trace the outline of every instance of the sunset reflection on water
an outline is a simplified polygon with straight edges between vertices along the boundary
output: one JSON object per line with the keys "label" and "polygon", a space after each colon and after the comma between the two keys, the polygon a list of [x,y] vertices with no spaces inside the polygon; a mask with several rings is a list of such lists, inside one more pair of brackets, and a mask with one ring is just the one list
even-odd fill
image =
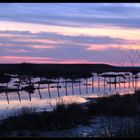
{"label": "sunset reflection on water", "polygon": [[[64,103],[68,103],[75,102],[82,103],[87,102],[86,97],[95,98],[103,96],[106,96],[114,94],[119,94],[121,95],[126,94],[130,94],[134,93],[134,89],[132,80],[129,84],[128,80],[126,83],[117,83],[115,88],[115,84],[111,84],[111,88],[110,89],[110,84],[104,83],[104,78],[100,76],[100,81],[98,81],[99,79],[97,75],[95,75],[94,78],[94,82],[93,82],[91,77],[87,79],[81,79],[81,82],[74,82],[73,84],[70,82],[67,83],[67,88],[66,86],[65,79],[60,79],[59,83],[58,85],[62,88],[56,88],[58,83],[54,83],[50,85],[49,90],[48,89],[48,84],[44,84],[40,85],[41,89],[36,89],[33,93],[29,93],[24,91],[20,91],[18,95],[17,92],[5,93],[1,93],[0,96],[0,114],[8,114],[15,111],[16,110],[26,106],[29,107],[33,107],[37,108],[38,111],[48,110],[48,111],[53,109],[50,105],[50,104],[54,106],[58,103],[63,101]],[[14,78],[9,84],[11,87],[14,83],[14,79],[15,81],[18,79]],[[137,80],[137,89],[139,89],[140,85],[140,81],[138,78]],[[38,81],[38,79],[36,78],[32,80],[34,81]],[[39,85],[35,84],[36,88]],[[66,91],[67,89],[67,93],[66,95]]]}

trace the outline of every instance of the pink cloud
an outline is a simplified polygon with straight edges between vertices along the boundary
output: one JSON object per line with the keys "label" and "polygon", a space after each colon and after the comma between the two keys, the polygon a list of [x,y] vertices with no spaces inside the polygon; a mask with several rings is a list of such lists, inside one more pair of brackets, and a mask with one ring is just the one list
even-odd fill
{"label": "pink cloud", "polygon": [[108,49],[109,45],[99,45],[96,44],[92,45],[87,45],[89,46],[86,50],[90,51],[97,50],[98,51],[99,50],[103,50]]}
{"label": "pink cloud", "polygon": [[[66,60],[57,62],[57,63],[66,64],[98,64],[96,63],[101,64],[105,63],[107,62],[101,61],[93,61],[95,62],[83,59],[76,60],[72,59],[68,59],[70,60]],[[111,65],[111,63],[106,63],[109,64]]]}
{"label": "pink cloud", "polygon": [[24,49],[14,50],[10,49],[6,49],[7,51],[12,52],[27,52],[29,51]]}
{"label": "pink cloud", "polygon": [[33,45],[35,46],[32,46],[32,48],[39,49],[43,48],[47,49],[52,48],[56,48],[54,46],[46,45],[39,45],[41,46],[37,45]]}
{"label": "pink cloud", "polygon": [[3,63],[20,63],[24,62],[37,63],[53,63],[53,59],[51,58],[41,57],[37,57],[23,56],[0,56],[0,62]]}
{"label": "pink cloud", "polygon": [[77,63],[82,64],[86,64],[90,63],[92,64],[99,63],[101,64],[106,62],[101,62],[97,61],[99,62],[94,62],[86,60],[78,59],[80,60],[69,59],[71,60],[64,60],[64,61],[62,60],[50,58],[44,57],[38,57],[22,56],[0,56],[0,63],[21,63],[25,62],[32,63],[55,63],[59,64],[59,63],[63,64],[67,63],[65,64],[75,64]]}
{"label": "pink cloud", "polygon": [[[63,60],[65,61],[58,59],[43,57],[39,57],[23,56],[0,56],[0,63],[21,63],[25,62],[30,63],[43,63],[41,64],[45,63],[43,64],[48,63],[63,64],[90,64],[88,63],[93,64],[106,64],[119,66],[120,64],[120,63],[100,61],[89,61],[85,59],[73,60],[75,59]],[[122,65],[124,66],[129,66],[129,65],[127,62]],[[136,64],[139,65],[139,63]]]}

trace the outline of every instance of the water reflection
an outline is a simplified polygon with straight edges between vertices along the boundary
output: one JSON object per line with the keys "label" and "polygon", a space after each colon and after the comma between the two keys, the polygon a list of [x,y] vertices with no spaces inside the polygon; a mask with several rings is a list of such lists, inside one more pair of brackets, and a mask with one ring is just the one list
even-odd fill
{"label": "water reflection", "polygon": [[106,95],[119,93],[120,94],[132,93],[135,90],[139,88],[140,84],[139,78],[139,74],[134,75],[130,73],[107,73],[99,74],[93,73],[91,77],[85,78],[78,78],[74,79],[64,78],[59,77],[54,79],[41,77],[33,77],[19,76],[15,75],[11,78],[10,82],[6,81],[7,80],[1,82],[0,90],[1,94],[0,95],[0,106],[5,106],[5,110],[7,106],[8,103],[8,107],[15,105],[19,106],[30,105],[27,103],[31,102],[33,104],[35,103],[40,104],[50,99],[56,100],[55,99],[57,98],[74,96],[78,96],[82,98],[84,97],[88,97],[95,96],[95,97],[102,96],[106,96]]}

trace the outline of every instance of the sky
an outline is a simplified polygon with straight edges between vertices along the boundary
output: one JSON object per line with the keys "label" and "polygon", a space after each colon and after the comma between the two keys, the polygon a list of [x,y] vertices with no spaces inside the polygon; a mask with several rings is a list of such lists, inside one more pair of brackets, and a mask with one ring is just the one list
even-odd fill
{"label": "sky", "polygon": [[114,65],[130,65],[131,63],[135,63],[135,65],[140,66],[140,3],[1,3],[0,6],[0,63],[21,63],[25,62],[30,63],[95,63],[104,63]]}

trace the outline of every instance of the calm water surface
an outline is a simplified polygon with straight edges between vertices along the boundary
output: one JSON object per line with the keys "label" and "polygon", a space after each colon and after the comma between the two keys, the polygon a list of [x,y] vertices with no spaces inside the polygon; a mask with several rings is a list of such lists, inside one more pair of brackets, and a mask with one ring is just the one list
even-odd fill
{"label": "calm water surface", "polygon": [[[48,84],[41,84],[40,87],[42,89],[35,89],[34,93],[29,93],[25,91],[14,92],[4,93],[0,93],[0,112],[1,118],[8,114],[10,114],[22,107],[26,106],[30,107],[31,106],[36,107],[38,111],[46,110],[50,110],[53,108],[49,105],[51,104],[55,106],[55,104],[62,101],[66,103],[75,102],[83,103],[87,101],[85,97],[92,97],[107,96],[109,95],[118,93],[119,94],[129,94],[133,93],[135,86],[137,90],[138,89],[140,88],[140,74],[138,74],[138,78],[136,79],[136,83],[134,83],[132,78],[131,78],[130,82],[127,76],[126,75],[126,80],[122,77],[116,79],[116,84],[112,83],[113,81],[114,83],[114,78],[109,79],[111,78],[107,77],[105,80],[103,76],[99,76],[96,74],[92,74],[95,76],[85,79],[76,79],[76,81],[72,83],[70,79],[66,80],[68,81],[66,84],[65,80],[66,81],[65,79],[61,78],[59,79],[59,83],[55,83],[51,84],[48,87]],[[15,85],[15,81],[19,81],[18,80],[17,78],[12,78],[9,84],[10,89],[11,88],[16,88]],[[36,78],[32,79],[32,82],[36,82],[40,80],[39,78]],[[24,82],[22,86],[21,84],[21,87],[27,86]],[[38,84],[34,84],[35,87],[38,87]],[[52,80],[58,82],[58,79],[54,80]],[[116,74],[114,73],[106,73],[109,74]],[[119,74],[125,74],[123,73],[116,73]],[[130,73],[130,77],[133,77],[132,76]],[[5,84],[1,84],[2,87],[2,85],[7,85]],[[110,82],[113,84],[108,83]]]}

